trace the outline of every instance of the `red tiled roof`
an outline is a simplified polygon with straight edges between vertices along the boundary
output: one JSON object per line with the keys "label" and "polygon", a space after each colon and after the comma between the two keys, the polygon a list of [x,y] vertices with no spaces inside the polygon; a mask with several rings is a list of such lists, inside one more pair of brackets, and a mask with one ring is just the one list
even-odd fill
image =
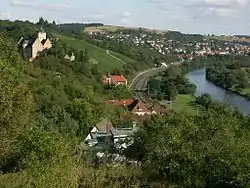
{"label": "red tiled roof", "polygon": [[121,82],[125,82],[128,80],[122,75],[111,75],[110,78],[111,78],[111,82],[114,83]]}
{"label": "red tiled roof", "polygon": [[106,103],[111,104],[118,106],[120,106],[124,105],[128,107],[129,106],[136,100],[134,99],[130,99],[126,100],[110,100],[106,101]]}

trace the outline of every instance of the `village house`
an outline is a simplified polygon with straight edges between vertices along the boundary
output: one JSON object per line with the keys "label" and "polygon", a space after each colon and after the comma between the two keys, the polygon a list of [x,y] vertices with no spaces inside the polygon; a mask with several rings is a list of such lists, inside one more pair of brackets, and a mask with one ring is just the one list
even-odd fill
{"label": "village house", "polygon": [[128,84],[128,82],[126,78],[122,75],[108,75],[107,77],[105,74],[102,78],[102,83],[105,85],[122,85],[127,86]]}
{"label": "village house", "polygon": [[142,100],[134,99],[129,99],[125,100],[109,100],[105,102],[108,104],[109,104],[117,106],[122,106],[126,108],[134,115],[140,116],[153,115],[159,115],[165,112],[165,110],[161,107],[157,105],[147,104],[141,101]]}
{"label": "village house", "polygon": [[135,123],[133,123],[133,128],[115,128],[109,120],[108,118],[105,118],[95,125],[94,127],[90,128],[88,136],[84,139],[85,144],[91,147],[95,147],[97,149],[103,150],[105,149],[112,148],[121,150],[128,147],[128,146],[132,141],[132,137],[137,128]]}
{"label": "village house", "polygon": [[22,50],[22,54],[24,58],[30,60],[28,61],[33,61],[37,56],[38,58],[39,53],[47,49],[49,49],[52,47],[52,43],[51,42],[47,37],[47,35],[43,28],[40,28],[40,29],[37,35],[37,38],[28,40],[24,40],[23,38],[20,39],[19,44],[21,46]]}

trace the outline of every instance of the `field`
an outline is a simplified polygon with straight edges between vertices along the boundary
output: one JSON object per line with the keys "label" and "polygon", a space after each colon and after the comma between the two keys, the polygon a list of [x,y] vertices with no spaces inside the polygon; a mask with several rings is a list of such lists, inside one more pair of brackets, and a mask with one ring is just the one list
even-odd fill
{"label": "field", "polygon": [[117,31],[119,29],[129,29],[129,28],[122,26],[118,26],[106,25],[106,26],[88,27],[85,28],[84,32],[89,32],[87,33],[92,32],[103,32],[107,31],[112,32]]}
{"label": "field", "polygon": [[195,98],[193,96],[189,95],[180,95],[182,94],[178,95],[176,100],[170,105],[169,104],[169,108],[175,111],[180,113],[184,113],[188,114],[193,115],[199,114],[204,112],[204,108],[194,103]]}
{"label": "field", "polygon": [[[84,32],[88,33],[93,32],[113,32],[118,30],[122,30],[131,29],[138,30],[139,28],[130,27],[118,26],[110,25],[106,25],[104,26],[90,27],[86,27],[84,30]],[[149,32],[154,32],[161,33],[165,31],[154,29],[146,28],[142,28],[142,30]]]}
{"label": "field", "polygon": [[[62,40],[70,46],[71,46],[79,50],[83,50],[88,49],[89,54],[91,59],[91,62],[94,63],[98,64],[100,68],[102,71],[106,71],[108,72],[113,70],[116,69],[122,70],[124,64],[127,57],[125,58],[124,56],[120,55],[118,59],[118,57],[116,58],[111,56],[106,53],[106,50],[103,49],[86,42],[78,39],[67,37],[68,36],[57,35],[58,38]],[[111,54],[115,55],[117,54],[113,52]],[[130,61],[134,61],[132,60],[130,59]]]}
{"label": "field", "polygon": [[231,41],[240,42],[250,42],[250,39],[245,38],[241,38],[233,36],[210,36],[206,38],[211,39],[213,39],[217,40],[226,41],[233,42]]}

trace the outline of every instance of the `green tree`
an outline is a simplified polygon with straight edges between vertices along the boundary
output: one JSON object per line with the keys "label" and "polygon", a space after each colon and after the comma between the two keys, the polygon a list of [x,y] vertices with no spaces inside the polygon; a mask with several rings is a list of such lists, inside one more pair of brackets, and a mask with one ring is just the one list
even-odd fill
{"label": "green tree", "polygon": [[88,50],[86,48],[84,52],[84,57],[83,61],[87,63],[88,63],[90,59]]}
{"label": "green tree", "polygon": [[70,106],[69,107],[69,111],[74,119],[78,122],[79,126],[78,130],[77,131],[77,135],[78,137],[82,137],[86,135],[88,132],[88,128],[92,126],[95,120],[94,116],[93,115],[93,109],[91,104],[84,99],[74,99]]}
{"label": "green tree", "polygon": [[38,23],[38,25],[43,26],[45,26],[45,20],[41,17],[40,16]]}
{"label": "green tree", "polygon": [[35,128],[31,130],[22,136],[19,141],[19,146],[21,165],[24,167],[23,176],[25,184],[22,186],[29,187],[35,187],[39,188],[48,187],[70,187],[72,188],[77,187],[78,175],[78,169],[76,159],[74,156],[74,150],[71,144],[67,142],[58,135]]}
{"label": "green tree", "polygon": [[0,141],[0,170],[10,170],[13,166],[9,163],[11,158],[15,156],[16,146],[16,141],[19,136],[24,133],[29,126],[32,121],[30,117],[30,113],[33,106],[33,102],[31,94],[26,85],[20,80],[21,74],[21,68],[20,64],[24,63],[20,59],[20,58],[12,41],[7,38],[4,38],[4,36],[0,35],[0,40],[1,44],[0,51],[0,126],[1,130]]}
{"label": "green tree", "polygon": [[201,105],[205,107],[207,111],[212,103],[212,98],[211,97],[208,93],[204,93],[206,94],[203,94],[200,96],[196,98],[196,103]]}
{"label": "green tree", "polygon": [[128,156],[141,160],[141,165],[144,175],[148,181],[158,181],[164,184],[181,187],[249,187],[250,183],[248,178],[250,170],[250,163],[246,161],[249,156],[250,151],[245,149],[249,146],[249,132],[244,125],[244,118],[235,116],[231,111],[224,111],[224,114],[208,113],[203,116],[194,116],[192,117],[179,114],[171,114],[153,119],[142,127],[137,134],[134,144],[128,148]]}
{"label": "green tree", "polygon": [[177,98],[178,92],[178,91],[176,87],[173,82],[170,82],[169,84],[165,86],[164,91],[165,95],[167,96],[168,100],[175,100],[176,96]]}

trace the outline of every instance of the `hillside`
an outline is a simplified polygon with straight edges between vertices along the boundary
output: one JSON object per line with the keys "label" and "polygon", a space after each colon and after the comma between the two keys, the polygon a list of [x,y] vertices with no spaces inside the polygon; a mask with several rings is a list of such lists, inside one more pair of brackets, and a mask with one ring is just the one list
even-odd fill
{"label": "hillside", "polygon": [[97,64],[100,69],[100,70],[110,72],[108,71],[113,71],[114,69],[123,70],[123,66],[128,63],[139,63],[134,60],[121,54],[114,52],[109,50],[108,54],[106,50],[79,39],[68,37],[63,35],[59,35],[57,34],[56,36],[71,47],[72,47],[79,50],[85,50],[87,49],[91,58],[90,62],[94,64]]}
{"label": "hillside", "polygon": [[123,63],[114,58],[109,56],[106,52],[105,50],[93,45],[78,39],[72,38],[65,36],[61,35],[57,35],[62,41],[66,43],[70,46],[75,48],[79,50],[83,50],[87,49],[91,58],[91,62],[94,64],[97,64],[100,69],[104,71],[111,71],[115,69],[117,69],[121,70],[123,66]]}
{"label": "hillside", "polygon": [[209,36],[206,38],[211,39],[224,41],[233,42],[246,42],[250,43],[250,39],[248,38],[241,37],[235,36]]}
{"label": "hillside", "polygon": [[[140,27],[128,27],[122,26],[108,25],[104,25],[102,26],[89,26],[84,28],[84,32],[89,33],[94,32],[98,33],[99,32],[114,32],[118,30],[139,30]],[[148,32],[152,32],[161,33],[165,32],[165,31],[157,29],[145,28],[144,27],[140,29],[144,30],[142,31]]]}

